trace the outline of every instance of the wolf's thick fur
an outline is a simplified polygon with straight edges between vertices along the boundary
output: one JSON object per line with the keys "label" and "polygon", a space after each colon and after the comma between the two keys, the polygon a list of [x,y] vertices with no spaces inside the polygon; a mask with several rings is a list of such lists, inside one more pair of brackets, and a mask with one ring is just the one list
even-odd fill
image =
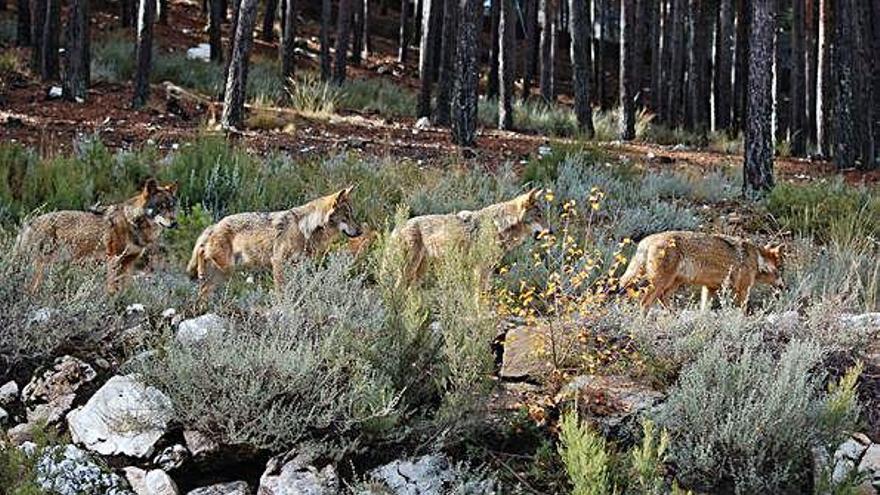
{"label": "wolf's thick fur", "polygon": [[23,228],[17,240],[16,248],[18,252],[30,258],[35,264],[35,274],[32,286],[33,291],[40,285],[46,264],[63,260],[79,263],[94,262],[107,262],[107,290],[113,292],[126,280],[135,262],[155,244],[162,229],[176,226],[176,213],[177,207],[176,184],[160,186],[155,179],[148,179],[140,193],[124,202],[103,208],[99,211],[57,211],[36,217]]}
{"label": "wolf's thick fur", "polygon": [[534,189],[511,200],[491,205],[476,211],[463,211],[453,214],[427,215],[411,218],[392,233],[392,242],[402,242],[405,254],[405,276],[407,283],[416,282],[424,276],[429,259],[441,257],[454,249],[460,249],[465,253],[475,241],[481,229],[490,225],[496,230],[499,248],[505,253],[520,245],[527,237],[546,230],[544,226],[539,201],[540,189]]}
{"label": "wolf's thick fur", "polygon": [[361,236],[361,229],[354,218],[350,202],[351,187],[332,194],[321,197],[303,205],[285,211],[240,213],[225,217],[202,232],[195,244],[187,269],[191,278],[200,280],[200,298],[211,294],[218,283],[227,277],[235,266],[243,266],[249,268],[271,268],[276,289],[280,289],[282,283],[284,264],[301,256],[311,256],[324,251],[340,231],[349,237]]}
{"label": "wolf's thick fur", "polygon": [[705,310],[710,295],[728,284],[733,293],[736,302],[742,306],[747,305],[750,289],[756,282],[778,286],[782,285],[781,271],[782,259],[780,246],[758,246],[747,240],[732,236],[681,231],[672,231],[650,235],[640,241],[635,254],[620,281],[620,287],[630,287],[640,279],[646,279],[650,284],[640,301],[644,311],[658,299],[667,306],[672,293],[683,285],[703,286],[702,305]]}

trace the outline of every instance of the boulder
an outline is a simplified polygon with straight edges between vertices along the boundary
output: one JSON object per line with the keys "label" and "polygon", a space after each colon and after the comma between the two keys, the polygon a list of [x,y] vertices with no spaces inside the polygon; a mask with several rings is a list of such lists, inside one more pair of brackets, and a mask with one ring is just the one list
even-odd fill
{"label": "boulder", "polygon": [[860,486],[861,493],[869,493],[870,488],[874,490],[874,494],[880,487],[880,444],[871,444],[864,452],[858,465],[858,471],[866,476],[865,481]]}
{"label": "boulder", "polygon": [[267,464],[267,468],[261,476],[257,495],[334,495],[339,493],[339,482],[337,474],[333,466],[329,464],[320,470],[309,463],[315,458],[314,454],[307,449],[300,452],[294,451],[285,455],[272,458]]}
{"label": "boulder", "polygon": [[23,401],[27,404],[27,418],[29,423],[34,424],[41,422],[48,424],[53,424],[61,420],[72,407],[77,393],[87,384],[93,381],[97,375],[92,366],[74,357],[67,355],[57,359],[51,368],[36,376],[23,388],[21,396]]}
{"label": "boulder", "polygon": [[511,379],[522,379],[527,378],[538,379],[548,374],[553,368],[548,356],[549,345],[551,336],[549,326],[520,326],[507,331],[504,337],[502,365],[499,373],[502,378]]}
{"label": "boulder", "polygon": [[193,456],[197,456],[214,452],[219,448],[219,445],[211,439],[200,432],[195,430],[185,430],[183,434],[187,449]]}
{"label": "boulder", "polygon": [[247,495],[250,493],[248,484],[243,481],[237,481],[226,483],[216,484],[195,489],[188,492],[187,495]]}
{"label": "boulder", "polygon": [[36,482],[45,492],[61,495],[99,494],[106,495],[130,495],[131,491],[126,490],[124,481],[117,475],[102,468],[85,452],[73,445],[47,447],[41,454],[35,465]]}
{"label": "boulder", "polygon": [[639,414],[652,408],[663,400],[664,394],[653,389],[624,375],[582,375],[575,378],[565,385],[555,399],[557,404],[564,402],[577,400],[577,406],[582,417],[593,419],[605,436],[627,441],[635,440],[640,431],[637,426]]}
{"label": "boulder", "polygon": [[370,475],[374,482],[381,484],[384,489],[371,491],[376,494],[413,495],[444,495],[448,493],[473,494],[487,495],[495,493],[493,480],[487,479],[462,479],[462,470],[452,465],[445,456],[433,454],[411,459],[397,460],[372,470]]}
{"label": "boulder", "polygon": [[148,471],[135,467],[126,467],[123,470],[128,481],[133,490],[136,495],[178,495],[179,491],[174,481],[162,469],[156,469]]}
{"label": "boulder", "polygon": [[0,406],[0,425],[4,425],[7,421],[9,417],[9,413],[4,409]]}
{"label": "boulder", "polygon": [[172,415],[172,405],[170,399],[157,389],[143,384],[133,375],[118,375],[113,377],[91,397],[85,405],[69,413],[67,417],[69,430],[74,441],[84,445],[87,449],[105,455],[124,455],[140,458],[149,457],[153,452],[156,444],[166,431],[168,422]]}
{"label": "boulder", "polygon": [[14,381],[9,381],[0,388],[0,406],[6,406],[18,400],[19,396],[19,389],[17,383]]}
{"label": "boulder", "polygon": [[175,338],[179,343],[189,345],[197,344],[212,334],[221,334],[226,331],[228,324],[226,320],[217,314],[212,313],[208,313],[197,317],[181,321],[178,326]]}

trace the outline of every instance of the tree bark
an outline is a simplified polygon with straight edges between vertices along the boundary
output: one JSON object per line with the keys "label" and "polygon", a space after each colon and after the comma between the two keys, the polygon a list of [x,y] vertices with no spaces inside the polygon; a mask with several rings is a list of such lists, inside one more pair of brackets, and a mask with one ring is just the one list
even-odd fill
{"label": "tree bark", "polygon": [[434,77],[435,39],[437,35],[437,17],[439,13],[437,7],[442,0],[423,0],[422,7],[424,11],[422,15],[422,33],[420,41],[419,66],[420,82],[420,89],[417,113],[419,117],[429,117],[431,113],[431,94]]}
{"label": "tree bark", "polygon": [[250,53],[253,42],[253,35],[256,22],[258,0],[241,0],[237,14],[237,19],[232,52],[230,56],[228,75],[225,87],[224,103],[221,118],[221,127],[228,130],[241,128],[244,121],[244,105],[246,97],[246,92]]}
{"label": "tree bark", "polygon": [[599,36],[595,43],[594,49],[596,56],[595,66],[596,96],[601,109],[605,109],[608,96],[606,76],[605,51],[604,47],[607,34],[608,3],[612,0],[593,0],[597,3],[596,11],[598,15],[597,23],[599,24]]}
{"label": "tree bark", "polygon": [[46,5],[46,15],[44,20],[43,37],[41,48],[42,50],[40,72],[42,81],[57,79],[59,74],[59,48],[60,26],[60,0],[47,0]]}
{"label": "tree bark", "polygon": [[[772,123],[774,143],[784,141],[788,134],[788,102],[786,88],[783,83],[784,75],[784,68],[787,64],[788,54],[785,50],[786,46],[780,41],[785,37],[783,22],[776,22],[776,28],[774,32],[774,53],[772,70],[773,102],[773,116]],[[769,0],[776,2],[775,11],[777,16],[781,16],[790,2],[789,0]]]}
{"label": "tree bark", "polygon": [[736,31],[734,79],[733,127],[736,132],[743,132],[745,128],[745,121],[747,102],[748,67],[749,46],[748,42],[749,34],[750,0],[736,0]]}
{"label": "tree bark", "polygon": [[153,27],[156,5],[155,0],[140,0],[138,10],[136,53],[136,70],[134,82],[134,93],[132,103],[133,108],[138,109],[145,105],[149,99],[150,87],[149,83],[152,61]]}
{"label": "tree bark", "polygon": [[372,51],[372,40],[370,34],[370,0],[362,0],[363,6],[362,14],[363,32],[363,37],[362,44],[363,48],[361,57],[364,59],[368,58]]}
{"label": "tree bark", "polygon": [[833,75],[836,100],[834,112],[834,162],[840,170],[858,166],[859,146],[855,122],[861,109],[857,107],[856,91],[855,52],[857,48],[854,16],[856,12],[854,0],[836,0],[834,4],[834,45],[832,53]]}
{"label": "tree bark", "polygon": [[634,98],[635,94],[634,87],[636,79],[634,54],[635,34],[635,0],[622,0],[620,6],[620,77],[619,102],[621,114],[619,124],[619,138],[624,141],[635,139],[635,103]]}
{"label": "tree bark", "polygon": [[266,0],[266,9],[263,18],[261,34],[261,39],[266,42],[272,42],[274,39],[274,27],[276,15],[278,8],[278,0]]}
{"label": "tree bark", "polygon": [[731,105],[732,79],[731,73],[734,53],[734,9],[733,0],[720,0],[720,5],[716,38],[714,78],[714,107],[715,129],[721,131],[727,131],[731,130],[732,109]]}
{"label": "tree bark", "polygon": [[321,26],[319,35],[320,39],[320,55],[321,75],[322,81],[329,81],[331,77],[330,44],[330,39],[329,35],[332,12],[332,7],[331,0],[322,0]]}
{"label": "tree bark", "polygon": [[167,25],[168,23],[169,4],[168,0],[159,0],[159,14],[158,19],[159,23],[163,25]]}
{"label": "tree bark", "polygon": [[482,10],[482,4],[480,0],[459,0],[458,33],[458,47],[456,53],[456,63],[452,105],[452,141],[460,146],[467,147],[472,146],[475,142],[477,123],[479,71],[477,55],[479,39],[479,26]]}
{"label": "tree bark", "polygon": [[136,23],[135,3],[134,0],[120,0],[120,19],[121,27],[125,28],[130,27]]}
{"label": "tree bark", "polygon": [[400,9],[399,45],[398,56],[398,63],[406,63],[408,59],[408,31],[407,27],[408,23],[408,12],[409,0],[401,0]]}
{"label": "tree bark", "polygon": [[351,26],[351,0],[340,0],[338,5],[336,47],[334,62],[334,80],[335,84],[340,85],[345,81],[347,69],[347,56]]}
{"label": "tree bark", "polygon": [[220,0],[208,0],[210,12],[209,31],[210,60],[219,63],[223,61],[222,34],[222,22],[224,15],[223,9],[224,3]]}
{"label": "tree bark", "polygon": [[816,80],[818,72],[817,68],[818,52],[817,48],[818,20],[818,0],[806,0],[805,19],[806,41],[805,59],[806,69],[805,77],[806,79],[805,97],[806,129],[806,142],[815,145],[816,139],[816,89],[817,85]]}
{"label": "tree bark", "polygon": [[685,60],[684,31],[686,4],[686,0],[673,0],[670,24],[670,67],[668,79],[667,107],[669,112],[667,124],[673,127],[681,125],[683,116],[685,76]]}
{"label": "tree bark", "polygon": [[296,59],[295,54],[296,18],[296,0],[283,0],[284,18],[282,33],[281,53],[282,77],[286,85],[290,85],[295,74]]}
{"label": "tree bark", "polygon": [[650,102],[652,111],[658,116],[662,108],[659,103],[661,99],[662,59],[662,45],[661,41],[662,31],[662,0],[649,0],[647,6],[647,10],[650,20],[649,38],[650,43],[649,47],[650,53]]}
{"label": "tree bark", "polygon": [[353,0],[351,50],[351,62],[356,65],[360,65],[362,58],[364,35],[364,22],[363,17],[365,0]]}
{"label": "tree bark", "polygon": [[501,3],[505,0],[490,0],[490,40],[489,63],[489,68],[486,98],[491,99],[497,97],[499,93],[499,54],[500,48],[499,39],[499,35],[501,8]]}
{"label": "tree bark", "polygon": [[816,140],[818,154],[827,158],[832,155],[830,124],[833,106],[833,88],[831,76],[832,46],[832,34],[834,29],[832,5],[831,0],[819,0],[818,49],[816,103],[816,116],[817,142]]}
{"label": "tree bark", "polygon": [[569,0],[569,32],[571,37],[570,48],[570,54],[572,66],[572,78],[574,98],[574,107],[580,129],[587,138],[592,138],[595,132],[592,120],[592,113],[590,95],[591,60],[590,37],[590,18],[589,0]]}
{"label": "tree bark", "polygon": [[16,36],[16,42],[17,46],[29,46],[31,43],[31,24],[30,5],[28,0],[17,0],[17,13]]}
{"label": "tree bark", "polygon": [[774,55],[773,41],[775,26],[774,1],[752,1],[751,6],[751,21],[749,41],[748,98],[745,144],[744,181],[744,194],[767,191],[774,187],[773,168],[773,152],[771,127],[772,109],[772,66]]}
{"label": "tree bark", "polygon": [[42,47],[43,41],[43,32],[45,25],[46,10],[47,0],[30,0],[31,26],[31,57],[30,62],[31,68],[34,73],[41,72],[43,51]]}
{"label": "tree bark", "polygon": [[792,50],[790,79],[790,133],[791,153],[795,156],[804,156],[806,149],[806,139],[807,135],[805,110],[806,106],[806,78],[805,74],[806,58],[805,13],[804,1],[797,0],[793,1],[791,43]]}
{"label": "tree bark", "polygon": [[458,0],[442,0],[444,9],[443,17],[441,59],[438,81],[438,93],[436,98],[435,123],[441,126],[449,126],[451,122],[451,105],[452,89],[455,77],[455,67],[457,43]]}
{"label": "tree bark", "polygon": [[[537,57],[537,0],[525,0],[524,16],[525,30],[523,61],[524,66],[523,75],[522,99],[527,99],[530,95],[533,82],[535,75],[535,68]],[[514,44],[515,42],[515,33],[514,35]]]}
{"label": "tree bark", "polygon": [[516,72],[516,53],[515,49],[516,35],[516,16],[514,0],[500,0],[500,4],[499,43],[500,47],[499,56],[499,69],[500,79],[498,105],[498,125],[499,129],[509,130],[513,128],[513,100],[514,80]]}
{"label": "tree bark", "polygon": [[545,102],[550,103],[555,100],[554,85],[555,60],[554,33],[555,8],[552,0],[540,0],[540,5],[539,19],[541,23],[540,46],[540,87],[541,95]]}
{"label": "tree bark", "polygon": [[89,10],[88,0],[72,0],[69,8],[66,35],[66,42],[65,59],[66,63],[63,93],[66,100],[84,102],[87,96],[87,92],[90,82]]}

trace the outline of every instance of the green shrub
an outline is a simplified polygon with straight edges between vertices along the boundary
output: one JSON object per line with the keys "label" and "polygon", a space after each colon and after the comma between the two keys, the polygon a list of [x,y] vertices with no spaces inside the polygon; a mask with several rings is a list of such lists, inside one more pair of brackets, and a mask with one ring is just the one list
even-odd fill
{"label": "green shrub", "polygon": [[201,204],[197,204],[191,208],[180,213],[177,215],[178,225],[176,229],[169,230],[162,235],[161,242],[167,249],[168,254],[176,266],[183,266],[188,262],[197,238],[205,228],[213,223],[213,216]]}
{"label": "green shrub", "polygon": [[346,81],[339,90],[339,107],[364,113],[376,113],[385,118],[402,117],[410,117],[415,116],[417,105],[416,93],[396,83],[383,78],[375,78],[373,79],[356,79]]}
{"label": "green shrub", "polygon": [[327,117],[335,113],[342,95],[337,86],[321,80],[315,73],[306,73],[305,75],[292,81],[288,93],[288,104],[294,110],[306,116]]}
{"label": "green shrub", "polygon": [[[822,392],[822,374],[816,371],[823,356],[822,348],[810,341],[794,340],[787,344],[779,355],[774,355],[756,334],[745,334],[741,341],[716,340],[706,348],[695,362],[684,369],[660,414],[660,424],[669,430],[672,440],[671,455],[678,469],[678,478],[690,486],[709,491],[732,489],[737,493],[782,493],[806,486],[811,461],[810,449],[825,438],[833,437],[854,426],[843,421],[827,427],[820,421],[826,409],[827,395]],[[848,414],[838,413],[836,417],[851,418]],[[845,407],[856,407],[852,402]]]}
{"label": "green shrub", "polygon": [[560,439],[559,452],[573,488],[572,495],[606,495],[614,493],[611,477],[611,469],[612,460],[607,448],[605,439],[585,423],[582,423],[575,412],[566,412],[562,417],[560,424]]}
{"label": "green shrub", "polygon": [[652,420],[645,418],[642,423],[643,427],[642,443],[634,447],[631,452],[631,484],[637,487],[637,492],[644,495],[660,495],[665,493],[664,464],[667,459],[669,440],[668,432],[664,430],[655,435],[655,424]]}
{"label": "green shrub", "polygon": [[866,190],[848,186],[841,180],[828,181],[822,180],[805,185],[797,185],[789,183],[778,184],[766,198],[766,207],[782,227],[802,235],[813,236],[825,241],[850,231],[856,235],[880,235],[880,198]]}

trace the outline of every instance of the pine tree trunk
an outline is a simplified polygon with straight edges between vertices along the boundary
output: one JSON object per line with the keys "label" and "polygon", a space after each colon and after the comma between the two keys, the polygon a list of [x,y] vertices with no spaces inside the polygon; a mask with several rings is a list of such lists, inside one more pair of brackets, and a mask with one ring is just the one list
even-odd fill
{"label": "pine tree trunk", "polygon": [[661,108],[660,104],[662,69],[662,46],[661,42],[662,30],[662,0],[649,0],[647,7],[650,25],[649,33],[650,69],[650,101],[652,111],[656,114],[660,114]]}
{"label": "pine tree trunk", "polygon": [[42,80],[47,81],[57,79],[59,74],[59,47],[60,25],[60,0],[47,0],[46,5],[46,15],[44,20],[43,37],[41,45],[42,50],[40,71]]}
{"label": "pine tree trunk", "polygon": [[69,8],[66,35],[65,59],[66,63],[63,93],[66,100],[84,102],[87,96],[87,92],[90,82],[89,10],[88,0],[72,0]]}
{"label": "pine tree trunk", "polygon": [[732,111],[731,105],[732,77],[731,73],[734,53],[734,9],[733,0],[720,0],[720,5],[716,37],[714,81],[714,104],[715,130],[729,131],[731,127]]}
{"label": "pine tree trunk", "polygon": [[498,125],[499,129],[509,130],[513,128],[513,102],[514,80],[516,72],[516,51],[515,47],[516,37],[516,16],[514,0],[500,0],[500,4],[499,43],[500,47],[499,56],[499,69],[500,79],[498,105]]}
{"label": "pine tree trunk", "polygon": [[17,46],[29,46],[31,43],[31,24],[30,5],[29,0],[17,0],[17,13],[16,36],[16,42]]}
{"label": "pine tree trunk", "polygon": [[816,141],[815,113],[816,109],[816,86],[818,53],[817,49],[818,17],[818,0],[806,0],[805,19],[806,40],[805,53],[806,77],[805,98],[805,114],[806,142],[814,145]]}
{"label": "pine tree trunk", "polygon": [[537,50],[537,0],[524,0],[524,13],[525,33],[523,60],[524,67],[523,74],[523,79],[522,98],[527,99],[530,95],[531,89],[535,75],[535,70]]}
{"label": "pine tree trunk", "polygon": [[668,106],[670,92],[672,91],[670,79],[672,77],[671,68],[672,53],[671,46],[672,34],[673,30],[672,26],[673,0],[660,0],[662,12],[661,25],[661,39],[660,60],[661,64],[658,84],[659,90],[657,94],[658,106],[658,116],[661,123],[670,124],[672,120],[670,116],[671,112]]}
{"label": "pine tree trunk", "polygon": [[219,63],[223,61],[222,34],[222,28],[221,26],[224,14],[222,10],[224,3],[220,0],[208,0],[210,12],[209,31],[210,60]]}
{"label": "pine tree trunk", "polygon": [[362,0],[363,5],[362,18],[363,25],[362,58],[367,59],[372,52],[372,40],[370,34],[370,0]]}
{"label": "pine tree trunk", "polygon": [[553,0],[539,0],[539,19],[541,23],[540,46],[540,87],[541,95],[545,102],[549,103],[555,101],[554,86],[555,49],[553,45],[554,35],[554,17],[555,10],[553,6]]}
{"label": "pine tree trunk", "polygon": [[805,52],[806,48],[805,24],[805,6],[803,1],[795,0],[793,7],[791,40],[792,54],[791,60],[790,85],[791,98],[790,103],[790,130],[791,153],[795,156],[804,156],[806,151],[806,139],[807,135],[805,110],[806,106],[806,78],[805,74],[806,58]]}
{"label": "pine tree trunk", "polygon": [[595,10],[599,17],[596,22],[599,24],[599,37],[595,42],[595,46],[594,50],[596,55],[595,67],[596,95],[599,105],[602,109],[606,109],[606,103],[608,99],[607,83],[606,79],[605,46],[605,40],[608,35],[607,28],[608,10],[607,5],[612,0],[594,0],[597,5]]}
{"label": "pine tree trunk", "polygon": [[435,20],[439,13],[437,7],[442,0],[423,0],[422,27],[422,33],[420,41],[419,66],[420,88],[417,113],[419,117],[431,117],[431,93],[434,76],[435,41],[437,33],[438,24]]}
{"label": "pine tree trunk", "polygon": [[266,0],[266,7],[263,18],[261,34],[261,40],[268,42],[272,42],[274,39],[274,28],[276,13],[278,9],[278,0]]}
{"label": "pine tree trunk", "polygon": [[834,47],[832,51],[832,60],[833,80],[835,88],[834,129],[834,162],[840,170],[855,167],[859,156],[859,146],[855,122],[860,111],[856,104],[856,81],[854,53],[857,48],[854,16],[856,12],[854,2],[857,0],[836,0],[834,4]]}
{"label": "pine tree trunk", "polygon": [[501,9],[501,3],[505,0],[490,0],[490,40],[489,63],[489,68],[486,97],[489,99],[496,98],[499,93],[499,53],[500,49],[499,38],[499,33]]}
{"label": "pine tree trunk", "polygon": [[458,47],[456,53],[455,73],[452,104],[452,141],[460,146],[467,147],[474,145],[477,125],[479,68],[478,61],[479,28],[482,9],[482,2],[478,0],[459,0],[458,30]]}
{"label": "pine tree trunk", "polygon": [[[784,75],[784,68],[787,64],[788,54],[785,49],[786,47],[781,40],[786,37],[783,22],[776,22],[776,28],[774,32],[774,54],[772,71],[773,99],[773,123],[772,123],[774,142],[781,142],[787,138],[788,130],[788,96],[783,83]],[[782,16],[790,0],[769,0],[776,2],[775,9],[777,16]]]}
{"label": "pine tree trunk", "polygon": [[134,0],[120,0],[120,21],[121,27],[126,28],[131,27],[136,22],[135,15]]}
{"label": "pine tree trunk", "polygon": [[351,30],[351,0],[340,0],[338,5],[336,46],[334,62],[334,80],[335,84],[340,85],[345,81],[347,69],[347,55],[349,43],[349,38]]}
{"label": "pine tree trunk", "polygon": [[452,89],[455,77],[455,67],[457,43],[458,0],[443,0],[443,22],[441,58],[438,81],[438,90],[434,122],[440,126],[449,126],[451,122],[451,105]]}
{"label": "pine tree trunk", "polygon": [[[621,114],[619,125],[619,138],[624,141],[635,139],[635,82],[637,78],[635,71],[635,55],[634,50],[636,30],[635,21],[635,0],[622,0],[620,7],[620,77],[619,102]],[[574,10],[574,4],[571,9]]]}
{"label": "pine tree trunk", "polygon": [[591,23],[590,18],[589,0],[569,0],[569,32],[571,37],[570,48],[570,54],[572,66],[572,83],[574,98],[574,107],[580,129],[587,138],[592,138],[595,132],[592,117],[590,90],[591,66],[590,29]]}
{"label": "pine tree trunk", "polygon": [[359,65],[362,60],[364,36],[364,22],[363,18],[364,10],[364,4],[365,0],[354,0],[353,6],[352,21],[351,58],[351,62],[355,65]]}
{"label": "pine tree trunk", "polygon": [[295,50],[296,24],[296,0],[283,0],[284,18],[282,33],[281,53],[282,73],[282,77],[286,85],[291,85],[295,72],[296,63]]}
{"label": "pine tree trunk", "polygon": [[816,103],[815,121],[817,137],[816,141],[818,154],[827,158],[832,155],[832,146],[831,119],[834,104],[831,68],[832,56],[832,35],[834,29],[832,5],[831,0],[819,0],[818,49]]}
{"label": "pine tree trunk", "polygon": [[685,51],[684,28],[687,5],[685,0],[673,0],[672,11],[670,22],[670,67],[668,80],[667,107],[669,113],[667,125],[674,127],[682,125],[685,79]]}
{"label": "pine tree trunk", "polygon": [[242,0],[237,10],[237,19],[232,52],[230,56],[228,75],[225,87],[224,103],[220,121],[221,127],[228,130],[242,128],[244,120],[244,105],[246,97],[246,93],[250,51],[253,43],[253,37],[256,21],[258,0]]}
{"label": "pine tree trunk", "polygon": [[168,0],[159,0],[159,14],[158,18],[159,24],[163,25],[167,25],[168,23],[169,4]]}
{"label": "pine tree trunk", "polygon": [[132,103],[132,107],[136,109],[140,108],[148,102],[150,90],[149,82],[152,62],[153,26],[155,15],[156,4],[155,0],[140,0],[138,10],[136,53],[136,70],[134,82],[134,93]]}
{"label": "pine tree trunk", "polygon": [[322,7],[321,24],[319,36],[320,38],[320,55],[321,75],[322,81],[329,81],[331,78],[330,42],[329,32],[332,13],[332,5],[331,0],[322,0]]}
{"label": "pine tree trunk", "polygon": [[398,58],[398,63],[406,63],[408,59],[408,31],[407,27],[408,23],[408,10],[409,0],[401,0],[400,9],[399,43]]}
{"label": "pine tree trunk", "polygon": [[748,59],[749,47],[748,43],[749,33],[749,19],[750,15],[749,0],[736,0],[736,31],[734,79],[733,126],[733,130],[740,132],[745,132],[745,121],[747,102],[748,68]]}
{"label": "pine tree trunk", "polygon": [[38,73],[41,71],[42,61],[42,56],[43,30],[45,26],[46,8],[47,0],[30,0],[31,26],[31,54],[30,65],[33,72]]}
{"label": "pine tree trunk", "polygon": [[775,26],[774,1],[752,1],[751,6],[751,22],[749,39],[748,98],[745,143],[744,182],[743,186],[745,194],[770,190],[774,187],[772,132],[771,123],[772,115],[772,66],[774,55],[773,41]]}

